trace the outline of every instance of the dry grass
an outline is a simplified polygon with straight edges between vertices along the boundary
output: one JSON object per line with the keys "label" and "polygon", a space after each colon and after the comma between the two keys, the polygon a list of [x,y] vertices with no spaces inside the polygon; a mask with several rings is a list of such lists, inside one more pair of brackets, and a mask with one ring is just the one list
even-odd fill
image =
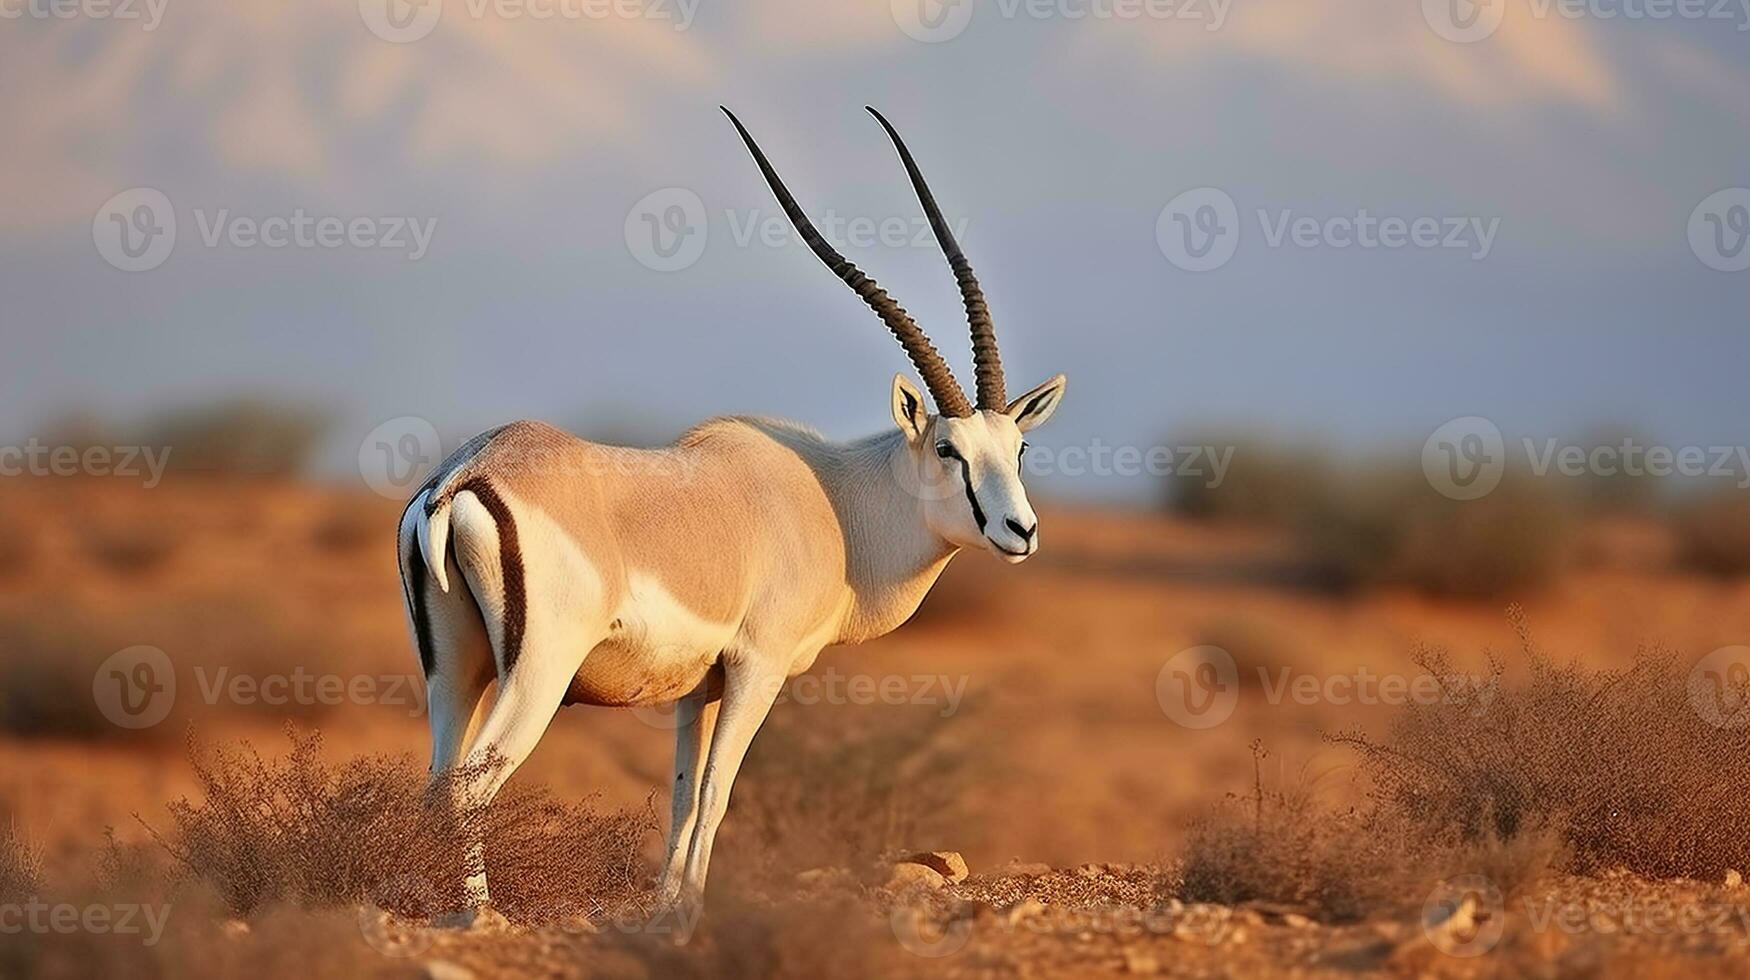
{"label": "dry grass", "polygon": [[211,885],[232,913],[245,916],[279,903],[311,908],[373,904],[410,917],[429,917],[459,908],[463,842],[476,831],[485,833],[487,866],[497,907],[515,922],[536,923],[598,916],[615,911],[638,894],[646,876],[638,852],[656,826],[651,809],[605,812],[590,799],[569,804],[551,799],[542,789],[509,784],[487,811],[458,813],[445,806],[429,806],[424,768],[407,758],[357,757],[333,767],[322,760],[320,736],[287,731],[293,750],[280,760],[266,760],[248,746],[191,751],[192,767],[205,795],[199,802],[184,799],[170,805],[172,828],[158,838],[188,872]]}

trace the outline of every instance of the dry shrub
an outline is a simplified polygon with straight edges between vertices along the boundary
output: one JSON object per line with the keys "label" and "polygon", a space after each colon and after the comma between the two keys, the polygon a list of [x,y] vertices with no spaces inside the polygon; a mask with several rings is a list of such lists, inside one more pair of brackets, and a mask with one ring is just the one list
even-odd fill
{"label": "dry shrub", "polygon": [[141,576],[160,568],[174,555],[181,539],[172,528],[160,523],[145,523],[133,520],[91,519],[80,528],[79,535],[83,551],[93,564],[109,573],[125,577]]}
{"label": "dry shrub", "polygon": [[1191,646],[1214,646],[1231,656],[1237,668],[1239,684],[1248,687],[1259,687],[1264,677],[1291,668],[1300,668],[1310,661],[1307,653],[1296,634],[1264,616],[1229,613],[1210,618],[1198,626]]}
{"label": "dry shrub", "polygon": [[1166,504],[1175,512],[1194,519],[1280,525],[1294,523],[1310,494],[1316,494],[1335,480],[1329,453],[1314,445],[1296,447],[1261,438],[1218,432],[1173,440],[1174,445],[1216,446],[1218,452],[1231,448],[1232,454],[1219,484],[1212,486],[1213,470],[1209,460],[1202,461],[1201,472],[1175,472],[1167,477]]}
{"label": "dry shrub", "polygon": [[311,530],[311,541],[318,551],[338,555],[348,555],[382,543],[384,531],[378,514],[364,508],[337,505],[331,508],[319,518]]}
{"label": "dry shrub", "polygon": [[1236,447],[1222,482],[1212,488],[1208,475],[1169,477],[1168,503],[1177,512],[1197,518],[1237,520],[1285,529],[1320,566],[1333,584],[1350,588],[1402,585],[1441,595],[1490,596],[1544,584],[1565,566],[1574,550],[1580,501],[1548,481],[1523,470],[1511,471],[1490,494],[1472,501],[1455,501],[1435,491],[1419,468],[1394,459],[1343,459],[1319,446],[1288,446],[1262,439],[1230,439],[1195,443]]}
{"label": "dry shrub", "polygon": [[1681,511],[1676,522],[1682,558],[1690,566],[1706,573],[1725,576],[1750,574],[1750,495],[1741,490],[1713,495],[1692,503]]}
{"label": "dry shrub", "polygon": [[0,901],[12,901],[34,895],[41,887],[42,869],[41,854],[18,828],[13,820],[8,819],[0,833]]}
{"label": "dry shrub", "polygon": [[[826,865],[859,869],[899,848],[949,846],[931,837],[953,817],[968,791],[970,750],[954,737],[956,716],[944,717],[936,705],[878,705],[830,710],[818,705],[787,703],[778,705],[756,739],[739,776],[732,804],[735,812],[725,822],[723,832],[753,837],[784,874]],[[971,705],[963,700],[958,709],[964,714]]]}
{"label": "dry shrub", "polygon": [[[426,802],[448,797],[444,784],[428,797],[425,769],[410,758],[356,757],[333,767],[322,761],[320,734],[300,735],[288,728],[292,751],[280,760],[265,760],[249,746],[208,750],[191,744],[191,759],[205,799],[170,804],[172,829],[158,839],[190,873],[210,884],[233,914],[248,915],[274,904],[320,907],[374,904],[413,918],[459,909],[463,842],[478,831],[485,834],[487,867],[496,906],[514,921],[536,923],[595,916],[614,911],[638,894],[645,876],[638,852],[656,826],[652,810],[604,811],[593,798],[569,804],[551,799],[543,788],[509,785],[484,812],[460,812]],[[464,770],[458,780],[479,774]]]}
{"label": "dry shrub", "polygon": [[[1750,756],[1750,727],[1711,723],[1691,701],[1691,684],[1698,682],[1670,652],[1643,651],[1629,669],[1596,672],[1575,664],[1559,665],[1534,645],[1520,613],[1514,612],[1528,678],[1482,703],[1466,694],[1444,655],[1432,651],[1423,657],[1423,668],[1441,680],[1447,696],[1431,703],[1409,703],[1399,712],[1386,739],[1376,741],[1354,732],[1336,738],[1360,752],[1380,810],[1397,816],[1429,838],[1453,837],[1462,842],[1516,838],[1539,827],[1554,829],[1570,856],[1569,869],[1581,873],[1620,867],[1648,877],[1718,878],[1727,868],[1750,868],[1750,800],[1740,787],[1742,760]],[[1742,720],[1743,685],[1719,694],[1724,709],[1713,719]]]}
{"label": "dry shrub", "polygon": [[93,675],[104,657],[128,644],[111,645],[109,638],[100,637],[88,617],[73,616],[70,604],[53,603],[0,614],[0,731],[27,737],[99,737],[123,732],[105,718],[92,697]]}
{"label": "dry shrub", "polygon": [[[97,614],[72,599],[45,600],[0,610],[0,730],[22,737],[125,738],[129,740],[171,737],[194,709],[270,713],[280,718],[314,718],[338,708],[333,697],[286,698],[284,704],[269,704],[265,699],[232,700],[226,692],[233,677],[291,676],[296,671],[349,678],[360,673],[355,653],[338,645],[328,626],[259,594],[220,592],[149,602]],[[92,694],[98,666],[116,651],[142,643],[164,649],[175,665],[178,683],[177,708],[170,721],[142,731],[119,728],[102,714]],[[409,700],[423,694],[416,683],[400,692]],[[215,705],[205,705],[206,687],[217,691]]]}
{"label": "dry shrub", "polygon": [[1383,909],[1397,907],[1416,887],[1407,877],[1415,864],[1407,840],[1378,826],[1378,818],[1353,811],[1331,811],[1321,805],[1311,784],[1304,780],[1289,787],[1266,788],[1261,768],[1266,752],[1254,742],[1254,789],[1245,797],[1233,797],[1191,826],[1180,874],[1182,896],[1188,900],[1234,905],[1253,900],[1292,906],[1325,921],[1352,921]]}
{"label": "dry shrub", "polygon": [[0,514],[0,582],[19,578],[30,571],[36,560],[40,549],[38,527],[35,522],[7,514]]}
{"label": "dry shrub", "polygon": [[1488,496],[1468,501],[1453,500],[1437,492],[1418,471],[1368,470],[1329,492],[1309,494],[1294,525],[1297,538],[1345,586],[1407,585],[1433,594],[1464,596],[1498,595],[1541,585],[1561,571],[1571,557],[1576,529],[1570,504],[1547,484],[1511,473]]}
{"label": "dry shrub", "polygon": [[1532,642],[1522,614],[1514,610],[1512,620],[1521,637],[1525,679],[1508,687],[1498,660],[1480,677],[1464,675],[1439,651],[1422,651],[1418,663],[1437,683],[1440,697],[1413,699],[1400,708],[1383,739],[1352,731],[1331,738],[1358,751],[1371,789],[1367,805],[1343,812],[1321,807],[1308,789],[1270,790],[1257,778],[1251,795],[1230,802],[1192,828],[1182,878],[1186,897],[1229,903],[1257,899],[1306,907],[1323,918],[1342,920],[1420,900],[1433,880],[1457,873],[1483,873],[1508,893],[1552,867],[1581,875],[1622,868],[1645,877],[1718,880],[1728,868],[1750,868],[1750,799],[1741,789],[1741,769],[1750,745],[1750,679],[1714,680],[1693,674],[1669,652],[1645,651],[1627,669],[1600,671],[1555,662]]}
{"label": "dry shrub", "polygon": [[140,445],[169,448],[168,466],[172,471],[233,475],[291,475],[302,472],[331,423],[326,413],[313,407],[241,398],[176,410],[146,421],[135,435]]}

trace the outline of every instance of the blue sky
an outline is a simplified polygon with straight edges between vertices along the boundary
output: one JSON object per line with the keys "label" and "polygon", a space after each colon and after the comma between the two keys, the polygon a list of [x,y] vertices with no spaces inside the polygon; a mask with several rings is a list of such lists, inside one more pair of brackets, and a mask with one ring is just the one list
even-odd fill
{"label": "blue sky", "polygon": [[[578,428],[672,432],[712,413],[782,414],[848,437],[888,425],[887,384],[907,363],[875,319],[775,221],[780,215],[717,105],[735,107],[807,208],[893,232],[840,246],[908,306],[969,379],[964,327],[951,277],[934,246],[914,241],[919,211],[890,148],[862,105],[880,106],[909,141],[986,286],[1015,393],[1060,370],[1071,378],[1064,409],[1035,443],[1150,446],[1208,425],[1242,424],[1349,445],[1413,443],[1453,416],[1484,415],[1510,435],[1574,438],[1599,425],[1626,425],[1671,445],[1743,442],[1750,271],[1718,271],[1689,239],[1692,228],[1737,242],[1733,195],[1697,211],[1715,193],[1750,186],[1750,20],[1736,0],[1695,17],[1637,18],[1615,1],[1493,0],[1478,10],[1493,32],[1473,42],[1442,37],[1440,1],[1306,4],[1301,0],[998,0],[841,2],[682,0],[432,0],[387,22],[385,0],[331,0],[279,5],[137,0],[134,19],[81,0],[68,20],[34,13],[30,0],[3,0],[0,121],[11,145],[0,156],[0,337],[7,353],[0,403],[5,439],[23,439],[71,408],[124,416],[245,392],[323,404],[340,419],[329,457],[340,474],[370,428],[400,415],[429,419],[450,443],[505,419],[532,415]],[[121,271],[100,245],[112,200],[137,187],[161,192],[177,222],[173,249],[148,271]],[[1174,263],[1172,201],[1207,187],[1231,200],[1238,237],[1226,262],[1202,272]],[[1361,213],[1435,224],[1454,245],[1348,246]],[[249,229],[301,216],[367,232],[336,245],[262,246]],[[677,202],[700,251],[683,269],[654,269],[647,231]],[[1060,495],[1146,497],[1147,481],[1057,479]],[[398,226],[430,229],[417,259]],[[430,32],[397,44],[390,23]]]}

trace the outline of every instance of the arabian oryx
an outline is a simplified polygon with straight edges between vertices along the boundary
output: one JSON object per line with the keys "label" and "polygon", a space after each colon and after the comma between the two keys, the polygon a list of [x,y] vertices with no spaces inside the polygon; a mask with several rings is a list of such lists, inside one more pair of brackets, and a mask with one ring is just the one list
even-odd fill
{"label": "arabian oryx", "polygon": [[[891,386],[892,431],[838,444],[797,423],[729,416],[701,423],[664,449],[640,450],[592,444],[541,423],[518,421],[479,435],[447,459],[414,496],[400,519],[398,553],[412,629],[428,686],[433,778],[459,771],[451,803],[483,806],[533,749],[561,704],[643,706],[676,703],[677,733],[671,828],[659,891],[664,908],[698,908],[713,842],[745,753],[786,680],[808,670],[824,646],[877,638],[908,620],[956,552],[973,547],[1018,564],[1039,548],[1038,522],[1020,480],[1023,434],[1051,417],[1066,387],[1062,374],[1009,402],[991,319],[979,284],[905,145],[887,121],[871,109],[893,142],[960,288],[971,330],[978,404],[971,405],[945,362],[912,316],[817,233],[741,122],[728,114],[790,221],[813,252],[868,305],[896,337],[935,401],[932,415],[915,385],[897,375]],[[473,915],[490,909],[481,841],[467,851],[465,894]]]}

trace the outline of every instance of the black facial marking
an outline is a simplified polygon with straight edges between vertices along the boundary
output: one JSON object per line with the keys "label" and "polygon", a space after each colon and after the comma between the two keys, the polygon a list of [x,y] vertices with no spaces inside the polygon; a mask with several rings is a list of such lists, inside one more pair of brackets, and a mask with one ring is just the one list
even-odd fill
{"label": "black facial marking", "polygon": [[961,466],[967,499],[974,518],[981,535],[986,527],[986,517],[976,497],[972,483],[969,463],[963,458],[956,456]]}

